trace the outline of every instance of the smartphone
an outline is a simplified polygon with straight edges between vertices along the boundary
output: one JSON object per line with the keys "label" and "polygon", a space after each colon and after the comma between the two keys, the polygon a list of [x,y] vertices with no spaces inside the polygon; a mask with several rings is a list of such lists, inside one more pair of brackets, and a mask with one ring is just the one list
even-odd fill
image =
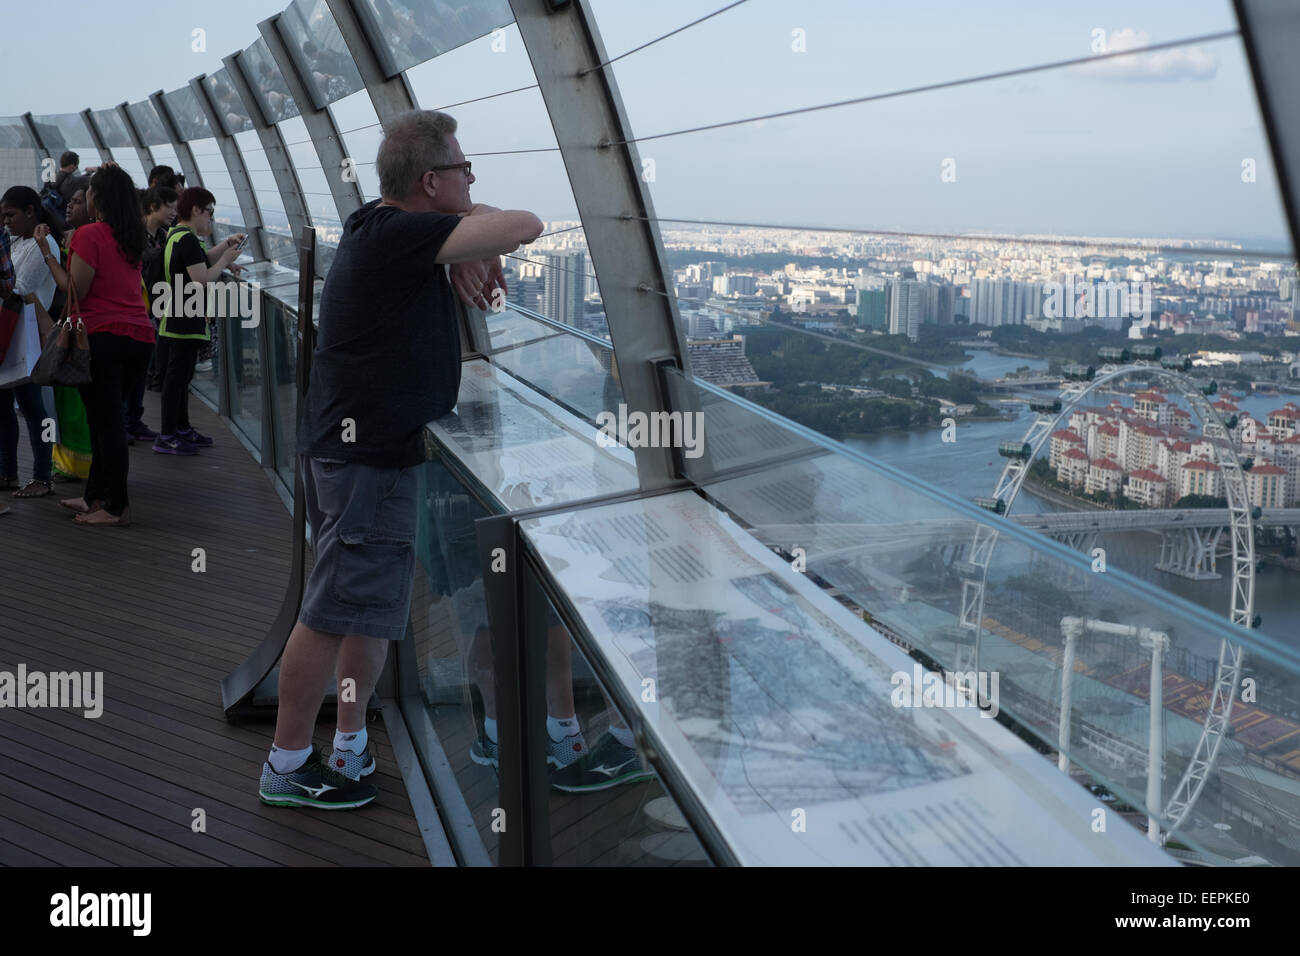
{"label": "smartphone", "polygon": [[243,239],[235,246],[236,250],[242,250],[247,243],[249,239],[249,234],[245,232]]}

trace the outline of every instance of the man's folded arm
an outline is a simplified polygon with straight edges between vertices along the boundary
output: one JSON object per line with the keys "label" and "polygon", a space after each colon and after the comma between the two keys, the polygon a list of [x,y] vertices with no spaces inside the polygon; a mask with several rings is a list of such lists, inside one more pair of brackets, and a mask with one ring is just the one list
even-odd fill
{"label": "man's folded arm", "polygon": [[545,226],[531,211],[515,210],[480,212],[476,206],[469,215],[464,216],[444,242],[436,257],[436,262],[442,264],[474,261],[511,252],[523,244],[531,242],[539,236]]}

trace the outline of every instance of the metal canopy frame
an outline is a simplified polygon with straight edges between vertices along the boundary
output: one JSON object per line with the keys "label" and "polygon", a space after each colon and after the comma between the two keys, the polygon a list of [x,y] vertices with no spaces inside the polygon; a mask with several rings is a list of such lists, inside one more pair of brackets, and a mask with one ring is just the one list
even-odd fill
{"label": "metal canopy frame", "polygon": [[[554,11],[550,0],[509,0],[551,120],[586,235],[589,254],[599,281],[624,396],[629,411],[660,412],[667,408],[658,386],[656,363],[666,361],[690,374],[685,341],[650,193],[641,177],[642,166],[619,93],[610,71],[600,65],[608,59],[588,2],[576,0]],[[642,490],[664,486],[675,476],[670,448],[638,448],[634,452]]]}
{"label": "metal canopy frame", "polygon": [[417,98],[405,73],[401,72],[390,79],[383,68],[380,54],[373,46],[360,18],[349,0],[325,0],[328,8],[353,60],[381,124],[385,126],[391,118],[403,112],[418,108]]}
{"label": "metal canopy frame", "polygon": [[[313,225],[303,197],[301,184],[290,159],[281,130],[265,116],[252,90],[252,84],[245,74],[238,53],[223,57],[223,63],[256,131],[284,207],[290,230],[295,237],[301,237],[303,229]],[[251,197],[255,194],[241,161],[241,172]]]}
{"label": "metal canopy frame", "polygon": [[307,132],[318,157],[336,207],[339,219],[345,222],[351,214],[365,203],[357,180],[350,182],[344,181],[343,170],[347,157],[341,134],[328,107],[317,109],[312,105],[314,100],[290,53],[280,29],[281,14],[259,22],[258,28],[298,107]]}
{"label": "metal canopy frame", "polygon": [[[156,164],[150,147],[144,143],[143,138],[128,110],[126,101],[114,108],[124,125],[127,133],[132,142],[132,146],[147,178],[149,170]],[[139,184],[142,189],[148,185],[147,181]]]}
{"label": "metal canopy frame", "polygon": [[[204,185],[202,175],[191,148],[179,131],[179,125],[167,106],[163,91],[159,90],[149,95],[148,100],[153,104],[177,157],[180,170],[186,177],[187,182],[201,187]],[[254,242],[257,250],[261,249],[260,236],[254,228],[254,224],[244,223],[253,237],[250,241]]]}

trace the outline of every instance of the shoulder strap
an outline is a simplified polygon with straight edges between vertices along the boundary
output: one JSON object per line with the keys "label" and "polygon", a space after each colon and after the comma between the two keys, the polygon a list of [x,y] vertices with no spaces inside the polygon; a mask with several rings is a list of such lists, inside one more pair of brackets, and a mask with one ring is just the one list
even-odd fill
{"label": "shoulder strap", "polygon": [[[170,266],[171,262],[172,251],[176,244],[186,235],[195,235],[188,227],[176,226],[169,231],[164,248],[163,259],[163,272],[164,278],[169,284],[173,284],[172,273]],[[170,309],[166,309],[166,317],[170,317]]]}

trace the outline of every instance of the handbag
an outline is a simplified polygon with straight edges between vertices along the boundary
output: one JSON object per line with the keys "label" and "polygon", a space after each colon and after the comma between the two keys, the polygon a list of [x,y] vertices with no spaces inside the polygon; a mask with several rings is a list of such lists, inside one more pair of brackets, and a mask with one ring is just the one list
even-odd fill
{"label": "handbag", "polygon": [[81,386],[91,383],[88,335],[79,313],[79,306],[74,285],[69,275],[67,319],[55,324],[46,341],[40,357],[31,374],[31,381],[39,385]]}
{"label": "handbag", "polygon": [[[16,299],[7,299],[0,306],[0,365],[3,364],[9,348],[22,317],[22,303]],[[16,303],[17,309],[12,307]]]}

